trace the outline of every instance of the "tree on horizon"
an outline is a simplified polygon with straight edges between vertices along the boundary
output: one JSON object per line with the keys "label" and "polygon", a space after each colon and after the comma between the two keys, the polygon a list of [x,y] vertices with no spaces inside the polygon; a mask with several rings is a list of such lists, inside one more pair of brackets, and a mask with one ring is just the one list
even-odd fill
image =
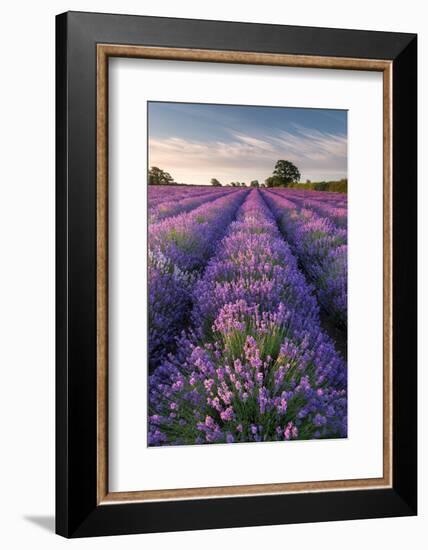
{"label": "tree on horizon", "polygon": [[301,177],[300,171],[291,161],[285,160],[278,160],[275,165],[274,171],[272,176],[268,177],[265,182],[267,187],[288,187],[290,184],[299,182]]}
{"label": "tree on horizon", "polygon": [[155,166],[152,166],[149,171],[148,177],[148,181],[149,185],[170,185],[175,183],[173,177],[167,172]]}

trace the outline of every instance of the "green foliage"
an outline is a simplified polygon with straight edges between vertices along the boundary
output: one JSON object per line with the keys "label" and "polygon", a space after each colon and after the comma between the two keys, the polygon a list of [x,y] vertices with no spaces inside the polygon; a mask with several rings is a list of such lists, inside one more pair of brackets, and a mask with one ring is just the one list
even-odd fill
{"label": "green foliage", "polygon": [[327,182],[323,181],[321,182],[316,182],[312,185],[314,185],[314,189],[318,191],[326,191],[327,186]]}
{"label": "green foliage", "polygon": [[149,171],[148,177],[148,181],[149,185],[170,185],[175,183],[174,180],[170,174],[155,166],[152,166]]}
{"label": "green foliage", "polygon": [[258,180],[252,180],[250,183],[250,187],[257,188],[259,188],[259,184]]}
{"label": "green foliage", "polygon": [[164,240],[165,240],[165,244],[169,243],[173,243],[182,251],[190,253],[194,250],[195,246],[195,242],[197,239],[194,235],[190,234],[184,229],[179,229],[172,227],[169,231],[165,233]]}
{"label": "green foliage", "polygon": [[328,182],[327,187],[329,188],[326,190],[336,192],[347,193],[348,189],[348,180],[346,179],[342,179],[342,180],[335,182]]}
{"label": "green foliage", "polygon": [[212,186],[219,187],[223,186],[222,185],[216,178],[212,178],[210,182]]}
{"label": "green foliage", "polygon": [[[243,360],[243,352],[248,336],[253,337],[257,343],[261,358],[265,361],[269,356],[273,366],[277,366],[278,358],[280,354],[281,346],[287,334],[287,329],[283,326],[273,326],[269,331],[263,332],[258,331],[252,318],[248,317],[244,320],[242,327],[238,330],[231,330],[226,333],[218,334],[223,342],[224,350],[226,357],[231,361],[239,357]],[[293,360],[289,360],[290,367]]]}
{"label": "green foliage", "polygon": [[347,193],[347,186],[348,182],[347,179],[341,179],[343,180],[335,181],[307,182],[303,184],[297,183],[290,185],[290,187],[298,189],[305,189],[321,191],[338,192],[343,193]]}
{"label": "green foliage", "polygon": [[296,166],[290,161],[286,160],[278,160],[275,165],[273,175],[266,180],[266,185],[269,187],[287,187],[291,184],[300,181],[300,172]]}
{"label": "green foliage", "polygon": [[265,181],[264,187],[284,187],[286,186],[281,179],[276,176],[269,176]]}

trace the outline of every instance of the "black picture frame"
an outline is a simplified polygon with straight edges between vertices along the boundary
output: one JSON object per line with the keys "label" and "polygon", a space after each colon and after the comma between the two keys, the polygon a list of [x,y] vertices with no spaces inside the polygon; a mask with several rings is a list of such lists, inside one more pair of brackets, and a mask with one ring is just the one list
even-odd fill
{"label": "black picture frame", "polygon": [[[417,506],[417,205],[417,35],[410,34],[165,18],[73,12],[57,15],[56,22],[56,400],[56,533],[66,537],[78,537],[342,520],[416,515]],[[290,54],[312,56],[328,56],[392,61],[393,97],[392,124],[393,232],[392,236],[393,278],[393,480],[391,488],[352,490],[174,501],[97,504],[97,446],[96,301],[96,173],[97,169],[96,116],[96,47],[99,43]]]}

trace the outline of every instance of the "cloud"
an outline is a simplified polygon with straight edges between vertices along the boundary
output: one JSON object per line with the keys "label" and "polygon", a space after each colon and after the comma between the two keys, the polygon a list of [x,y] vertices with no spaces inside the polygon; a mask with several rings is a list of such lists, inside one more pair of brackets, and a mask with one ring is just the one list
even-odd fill
{"label": "cloud", "polygon": [[149,164],[158,166],[170,172],[176,180],[182,182],[207,184],[213,176],[226,183],[233,181],[249,181],[254,178],[262,181],[272,173],[275,162],[279,159],[289,159],[298,166],[303,180],[307,179],[316,180],[346,177],[347,167],[347,139],[345,135],[333,134],[295,125],[295,132],[282,131],[273,136],[255,136],[242,133],[232,132],[230,141],[196,141],[175,137],[163,139],[151,138],[149,145]]}
{"label": "cloud", "polygon": [[280,132],[279,137],[272,139],[281,147],[286,148],[298,155],[304,158],[312,158],[321,161],[331,162],[338,159],[346,160],[347,154],[347,139],[345,135],[336,135],[316,130],[298,127],[298,133],[294,134],[285,131]]}
{"label": "cloud", "polygon": [[246,134],[233,133],[233,135],[238,141],[261,150],[269,151],[273,151],[273,145],[269,141],[263,140],[250,136],[244,135]]}

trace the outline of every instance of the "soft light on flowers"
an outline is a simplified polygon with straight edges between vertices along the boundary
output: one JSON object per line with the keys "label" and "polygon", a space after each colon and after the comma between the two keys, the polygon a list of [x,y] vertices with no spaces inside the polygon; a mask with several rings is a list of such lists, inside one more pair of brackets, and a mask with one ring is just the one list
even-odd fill
{"label": "soft light on flowers", "polygon": [[[161,267],[152,263],[158,274],[149,283],[157,290],[153,295],[154,342],[151,346],[154,369],[149,382],[149,445],[171,445],[347,437],[347,387],[346,364],[320,323],[318,301],[332,312],[338,324],[343,323],[343,301],[346,297],[346,264],[340,258],[346,257],[346,229],[337,222],[320,217],[319,212],[337,208],[332,204],[311,210],[296,197],[295,204],[275,191],[241,190],[218,196],[183,214],[165,218],[150,229],[149,240],[154,258],[165,258]],[[336,282],[320,285],[320,279],[334,275]],[[300,268],[299,262],[308,268],[309,282]]]}

